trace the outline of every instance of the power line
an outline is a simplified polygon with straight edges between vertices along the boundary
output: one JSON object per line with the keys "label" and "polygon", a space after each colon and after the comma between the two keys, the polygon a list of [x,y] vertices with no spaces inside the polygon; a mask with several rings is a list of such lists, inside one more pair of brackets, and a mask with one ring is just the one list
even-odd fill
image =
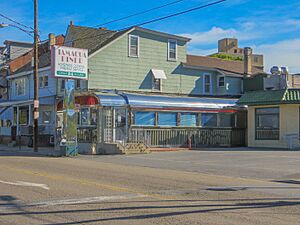
{"label": "power line", "polygon": [[215,5],[219,4],[228,0],[220,0],[218,1],[217,1],[203,5],[186,10],[169,15],[147,21],[137,24],[131,26],[123,29],[121,30],[125,30],[131,27],[147,25],[146,24],[152,23],[163,20],[173,17],[188,13],[194,11],[209,7]]}
{"label": "power line", "polygon": [[175,1],[165,4],[155,7],[142,11],[125,16],[120,18],[114,19],[110,21],[100,24],[93,26],[94,27],[99,27],[116,22],[122,21],[123,20],[128,19],[132,17],[139,16],[137,15],[142,15],[147,13],[153,11],[169,6],[179,3],[185,0],[178,0],[176,1]]}
{"label": "power line", "polygon": [[[137,24],[118,30],[120,31],[124,31],[128,29],[130,29],[136,26],[140,26],[163,20],[180,15],[188,13],[194,11],[209,7],[226,1],[228,0],[220,0],[212,2],[211,1],[206,1],[207,3],[208,4],[198,6],[190,9],[179,12],[162,17],[154,19]],[[72,43],[75,41],[87,39],[98,37],[105,35],[112,31],[108,31],[108,32],[95,35],[87,36],[80,38],[74,39],[64,43],[65,44]]]}
{"label": "power line", "polygon": [[0,16],[14,23],[19,25],[28,29],[35,30],[33,28],[18,22],[17,21],[10,18],[0,13]]}

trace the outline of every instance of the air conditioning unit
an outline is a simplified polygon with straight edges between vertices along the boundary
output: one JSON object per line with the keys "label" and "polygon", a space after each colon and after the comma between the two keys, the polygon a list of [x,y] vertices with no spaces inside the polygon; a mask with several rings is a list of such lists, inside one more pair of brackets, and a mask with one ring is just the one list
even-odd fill
{"label": "air conditioning unit", "polygon": [[277,66],[273,66],[270,71],[272,75],[280,75],[281,73],[281,67]]}

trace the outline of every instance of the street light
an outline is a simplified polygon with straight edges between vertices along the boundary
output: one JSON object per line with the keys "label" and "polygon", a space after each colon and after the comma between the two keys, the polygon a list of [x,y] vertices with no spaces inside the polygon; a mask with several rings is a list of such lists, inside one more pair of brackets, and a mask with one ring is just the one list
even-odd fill
{"label": "street light", "polygon": [[38,126],[39,108],[38,87],[38,0],[34,0],[34,29],[30,30],[26,30],[21,27],[17,26],[14,24],[8,24],[2,23],[0,24],[0,28],[10,27],[14,27],[24,32],[34,38],[34,69],[33,67],[34,75],[34,104],[33,117],[34,121],[33,128],[33,147],[35,152],[39,151],[38,150],[37,141],[38,143]]}
{"label": "street light", "polygon": [[19,26],[13,24],[1,23],[0,26],[0,28],[13,27],[18,29],[24,32],[30,36],[33,37],[33,35],[31,35],[35,32],[32,30],[26,30]]}

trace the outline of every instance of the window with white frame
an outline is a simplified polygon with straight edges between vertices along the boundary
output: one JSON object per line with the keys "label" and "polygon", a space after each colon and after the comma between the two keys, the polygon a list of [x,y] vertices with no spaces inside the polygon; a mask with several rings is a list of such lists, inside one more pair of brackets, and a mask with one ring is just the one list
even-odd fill
{"label": "window with white frame", "polygon": [[139,36],[133,35],[129,35],[129,56],[132,57],[139,57]]}
{"label": "window with white frame", "polygon": [[48,76],[42,76],[40,77],[39,78],[39,84],[40,88],[43,88],[48,87]]}
{"label": "window with white frame", "polygon": [[168,60],[177,60],[177,41],[175,40],[169,40],[168,43]]}
{"label": "window with white frame", "polygon": [[204,93],[206,94],[210,94],[211,92],[211,75],[209,74],[204,74]]}
{"label": "window with white frame", "polygon": [[224,76],[220,76],[219,78],[218,76],[218,87],[225,87],[225,77]]}
{"label": "window with white frame", "polygon": [[15,82],[15,88],[16,96],[20,96],[25,95],[26,87],[26,79],[24,78],[18,78],[20,79],[16,79]]}

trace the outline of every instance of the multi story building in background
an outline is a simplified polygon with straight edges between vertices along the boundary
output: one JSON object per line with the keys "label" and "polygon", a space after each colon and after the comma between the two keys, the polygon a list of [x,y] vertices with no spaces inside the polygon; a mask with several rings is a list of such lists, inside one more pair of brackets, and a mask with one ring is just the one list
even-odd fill
{"label": "multi story building in background", "polygon": [[[218,53],[221,57],[223,53],[224,54],[230,55],[236,57],[237,60],[243,60],[244,56],[244,48],[240,48],[238,44],[238,39],[234,38],[225,38],[218,41]],[[252,54],[252,59],[251,57],[252,63],[252,65],[257,67],[261,69],[262,71],[264,68],[264,56],[261,54]]]}

